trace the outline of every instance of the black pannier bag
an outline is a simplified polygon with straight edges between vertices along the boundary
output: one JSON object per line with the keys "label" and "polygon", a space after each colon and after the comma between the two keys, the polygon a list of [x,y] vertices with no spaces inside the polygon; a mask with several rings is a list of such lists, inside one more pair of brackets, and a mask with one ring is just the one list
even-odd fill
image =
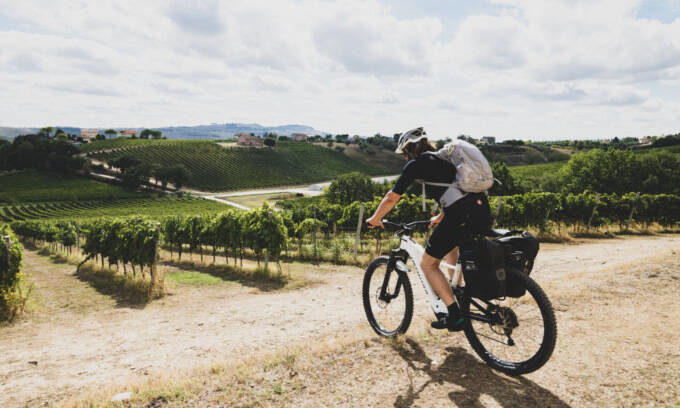
{"label": "black pannier bag", "polygon": [[[533,235],[525,231],[519,236],[502,237],[496,241],[505,247],[507,260],[507,269],[513,268],[528,276],[533,268],[535,258],[539,250],[539,242]],[[526,291],[524,286],[509,274],[507,279],[506,296],[518,298],[524,295]]]}
{"label": "black pannier bag", "polygon": [[476,239],[461,247],[461,261],[466,287],[466,293],[473,297],[487,300],[504,297],[506,293],[505,252],[503,245],[496,242],[485,239]]}

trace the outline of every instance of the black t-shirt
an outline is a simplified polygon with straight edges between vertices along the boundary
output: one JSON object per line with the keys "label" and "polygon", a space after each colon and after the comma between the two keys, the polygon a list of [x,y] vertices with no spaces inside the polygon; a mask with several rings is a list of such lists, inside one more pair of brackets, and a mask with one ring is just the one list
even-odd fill
{"label": "black t-shirt", "polygon": [[[449,162],[438,158],[432,154],[424,153],[419,156],[415,159],[411,160],[403,167],[401,175],[392,190],[396,194],[403,195],[410,184],[415,180],[423,180],[428,182],[451,183],[455,182],[456,171],[455,167]],[[438,202],[448,187],[443,187],[426,185],[426,196],[435,200]]]}

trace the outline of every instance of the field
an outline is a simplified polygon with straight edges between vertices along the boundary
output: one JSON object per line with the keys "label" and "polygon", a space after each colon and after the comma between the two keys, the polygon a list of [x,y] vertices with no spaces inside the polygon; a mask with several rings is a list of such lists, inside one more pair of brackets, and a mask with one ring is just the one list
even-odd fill
{"label": "field", "polygon": [[509,167],[510,174],[514,177],[517,178],[538,177],[547,173],[556,173],[563,165],[567,163],[566,161],[558,161],[556,162],[542,163],[538,164],[526,165],[515,166]]}
{"label": "field", "polygon": [[173,195],[167,196],[151,193],[131,191],[118,186],[81,177],[30,171],[15,174],[0,176],[0,222],[9,222],[17,220],[84,220],[101,217],[117,217],[133,215],[143,215],[158,219],[168,215],[176,215],[216,213],[232,207],[221,203],[191,196],[178,197]]}
{"label": "field", "polygon": [[[334,143],[330,149],[335,149],[335,147],[339,146],[344,148],[342,154],[358,162],[371,166],[376,166],[387,169],[389,174],[398,174],[406,162],[402,155],[397,154],[392,151],[375,146],[371,146],[376,152],[376,154],[371,155],[359,150],[359,144],[353,144],[347,145],[343,143]],[[317,143],[318,146],[328,148],[326,143]]]}
{"label": "field", "polygon": [[[678,304],[674,300],[680,287],[679,236],[667,235],[654,237],[631,237],[566,245],[544,244],[532,276],[543,286],[556,308],[558,323],[558,345],[552,359],[538,372],[520,377],[509,377],[487,368],[471,350],[463,335],[437,332],[427,329],[432,312],[421,302],[417,302],[414,320],[406,336],[395,341],[379,340],[368,327],[360,301],[362,269],[347,266],[283,264],[284,274],[307,281],[303,289],[262,287],[255,281],[222,274],[224,257],[213,269],[190,263],[165,263],[170,296],[142,307],[127,303],[97,284],[74,274],[75,265],[54,262],[34,251],[26,251],[26,273],[36,286],[32,310],[20,324],[0,328],[0,406],[132,407],[281,406],[302,407],[333,406],[344,407],[367,406],[531,407],[672,406],[680,404],[680,393],[676,386],[680,368],[676,339]],[[110,402],[114,395],[131,392],[130,400],[122,404]],[[414,286],[417,301],[423,292]],[[580,259],[576,270],[573,259]]]}
{"label": "field", "polygon": [[90,153],[94,158],[104,161],[110,161],[126,155],[137,158],[144,162],[162,165],[184,164],[192,175],[186,186],[212,191],[222,191],[286,185],[294,185],[329,180],[340,174],[353,171],[360,171],[370,175],[393,174],[393,169],[359,162],[335,151],[308,143],[286,142],[277,142],[276,148],[247,148],[239,149],[225,148],[212,141],[185,141],[164,140],[138,146],[126,147],[112,151],[94,152]]}
{"label": "field", "polygon": [[148,198],[149,194],[126,190],[119,186],[113,185],[66,174],[28,171],[10,175],[0,176],[0,206],[4,203],[41,202],[50,201],[110,200],[115,199]]}
{"label": "field", "polygon": [[180,215],[210,213],[220,212],[232,207],[217,202],[195,197],[170,197],[131,199],[93,200],[82,201],[26,203],[12,205],[0,206],[0,221],[9,222],[17,220],[62,220],[79,221],[102,217],[123,217],[133,215],[139,215],[151,217],[157,219],[171,215]]}

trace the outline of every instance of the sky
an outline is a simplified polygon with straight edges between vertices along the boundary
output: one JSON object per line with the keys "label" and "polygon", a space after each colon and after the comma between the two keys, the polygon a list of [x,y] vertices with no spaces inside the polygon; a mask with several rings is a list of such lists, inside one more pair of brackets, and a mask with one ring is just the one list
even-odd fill
{"label": "sky", "polygon": [[0,126],[27,127],[57,126],[96,127],[154,127],[234,122],[269,125],[304,124],[326,132],[371,135],[379,132],[386,135],[423,125],[432,138],[454,137],[459,134],[540,140],[602,138],[669,134],[680,132],[680,0],[474,0],[318,1],[294,0],[261,1],[47,0],[0,0]]}

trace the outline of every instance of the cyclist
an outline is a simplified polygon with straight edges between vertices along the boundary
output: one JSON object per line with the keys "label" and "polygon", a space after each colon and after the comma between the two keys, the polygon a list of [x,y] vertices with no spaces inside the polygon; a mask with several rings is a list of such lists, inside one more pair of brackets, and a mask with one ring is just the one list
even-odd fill
{"label": "cyclist", "polygon": [[[448,315],[438,315],[437,320],[431,323],[432,328],[453,331],[462,330],[464,320],[451,288],[445,277],[439,270],[439,264],[444,257],[451,266],[458,262],[458,246],[473,233],[489,230],[491,223],[491,215],[486,193],[466,193],[454,187],[445,187],[425,185],[426,196],[439,202],[445,192],[449,197],[448,202],[452,202],[437,215],[431,218],[429,228],[436,227],[428,241],[420,265],[430,285],[448,308]],[[427,133],[420,127],[403,133],[399,139],[396,152],[403,154],[407,162],[392,190],[387,193],[372,216],[365,221],[372,227],[384,227],[381,220],[394,207],[411,183],[415,180],[438,183],[454,183],[456,176],[456,170],[453,164],[428,153],[436,151],[435,147],[427,140]]]}

